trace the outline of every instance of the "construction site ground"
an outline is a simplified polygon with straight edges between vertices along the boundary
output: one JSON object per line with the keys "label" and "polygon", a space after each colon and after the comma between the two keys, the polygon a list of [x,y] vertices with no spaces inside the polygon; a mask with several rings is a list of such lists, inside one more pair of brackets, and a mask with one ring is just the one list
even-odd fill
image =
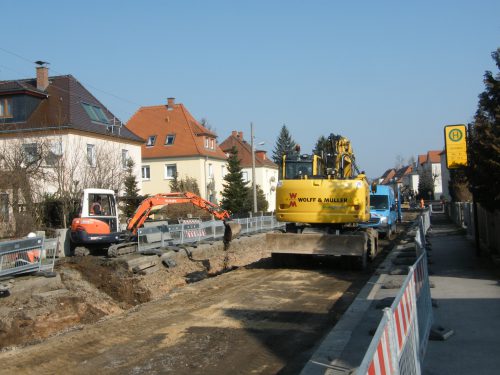
{"label": "construction site ground", "polygon": [[[188,374],[198,373],[209,374],[293,374],[299,372],[323,337],[335,324],[371,276],[371,272],[393,245],[394,241],[381,240],[382,253],[367,271],[346,270],[341,262],[311,262],[305,265],[283,268],[275,267],[265,246],[265,233],[234,240],[229,249],[210,253],[200,248],[191,250],[192,257],[178,257],[175,267],[168,268],[160,264],[139,275],[131,271],[126,261],[138,255],[116,258],[97,256],[62,258],[56,265],[56,276],[51,278],[24,276],[10,281],[9,294],[0,299],[0,373],[81,373],[158,374],[165,373]],[[401,233],[415,215],[409,213],[400,229]]]}

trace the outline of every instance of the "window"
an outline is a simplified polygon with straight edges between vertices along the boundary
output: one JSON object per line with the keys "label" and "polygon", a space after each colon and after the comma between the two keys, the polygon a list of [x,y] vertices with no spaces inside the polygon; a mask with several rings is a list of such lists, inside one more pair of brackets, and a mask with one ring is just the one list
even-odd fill
{"label": "window", "polygon": [[152,135],[148,137],[146,145],[147,147],[151,147],[154,146],[154,145],[156,141],[156,135]]}
{"label": "window", "polygon": [[205,137],[205,145],[204,147],[208,149],[209,147],[209,138],[207,137]]}
{"label": "window", "polygon": [[172,179],[176,176],[177,172],[176,164],[167,164],[169,165],[165,165],[165,169],[164,178],[167,179]]}
{"label": "window", "polygon": [[95,167],[96,165],[96,156],[95,145],[91,144],[87,144],[87,160],[89,164],[91,167]]}
{"label": "window", "polygon": [[94,194],[90,193],[89,196],[89,214],[97,216],[112,216],[116,215],[116,210],[115,201],[113,195],[107,194]]}
{"label": "window", "polygon": [[122,149],[122,168],[125,169],[126,169],[128,165],[129,155],[129,151],[125,149]]}
{"label": "window", "polygon": [[13,117],[12,112],[12,99],[10,98],[0,98],[0,118],[6,118]]}
{"label": "window", "polygon": [[208,176],[209,178],[213,178],[214,177],[213,174],[213,166],[210,162],[210,164],[208,164]]}
{"label": "window", "polygon": [[8,222],[9,220],[9,195],[6,193],[0,193],[0,222]]}
{"label": "window", "polygon": [[165,141],[165,145],[171,145],[173,144],[175,139],[175,135],[173,134],[169,134],[168,136],[167,134]]}
{"label": "window", "polygon": [[93,105],[88,104],[86,103],[82,103],[82,105],[92,121],[98,122],[106,124],[109,124],[109,121],[100,107]]}
{"label": "window", "polygon": [[214,139],[210,139],[210,149],[214,150],[215,148],[215,141]]}
{"label": "window", "polygon": [[36,143],[31,143],[27,144],[23,144],[23,153],[24,161],[27,163],[32,163],[36,162],[39,158],[40,157],[39,153],[38,146]]}
{"label": "window", "polygon": [[242,175],[244,183],[245,182],[249,182],[248,176],[248,172],[246,171],[242,171]]}
{"label": "window", "polygon": [[221,168],[221,174],[222,178],[224,178],[226,174],[226,169],[225,165],[222,165]]}
{"label": "window", "polygon": [[58,141],[54,141],[50,143],[50,147],[45,158],[45,163],[46,161],[47,166],[51,167],[56,165],[63,153],[62,148],[62,143],[59,139]]}
{"label": "window", "polygon": [[149,165],[145,165],[143,166],[142,167],[142,179],[145,180],[150,180],[150,167]]}

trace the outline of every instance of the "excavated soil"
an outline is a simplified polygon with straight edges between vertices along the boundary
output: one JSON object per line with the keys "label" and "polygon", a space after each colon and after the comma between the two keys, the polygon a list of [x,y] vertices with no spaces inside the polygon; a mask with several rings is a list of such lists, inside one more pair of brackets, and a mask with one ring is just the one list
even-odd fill
{"label": "excavated soil", "polygon": [[[263,249],[264,234],[251,239],[241,239],[238,243],[252,242],[252,251],[243,251],[236,246],[226,251],[216,252],[209,257],[197,256],[194,248],[187,249],[191,259],[183,258],[174,268],[167,268],[160,263],[151,274],[136,274],[129,270],[126,261],[132,257],[110,258],[95,256],[63,258],[57,262],[55,269],[56,277],[52,278],[33,276],[26,276],[15,278],[10,289],[10,294],[0,299],[0,349],[36,343],[56,333],[98,321],[103,318],[120,314],[135,306],[160,298],[173,289],[247,265],[269,256]],[[246,249],[247,245],[239,247]]]}

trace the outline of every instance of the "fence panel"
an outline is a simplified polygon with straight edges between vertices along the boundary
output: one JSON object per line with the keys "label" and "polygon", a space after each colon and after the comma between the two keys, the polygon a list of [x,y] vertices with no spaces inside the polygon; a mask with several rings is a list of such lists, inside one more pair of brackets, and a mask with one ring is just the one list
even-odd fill
{"label": "fence panel", "polygon": [[433,319],[432,314],[432,306],[427,265],[427,254],[425,248],[425,235],[430,226],[430,210],[426,210],[418,220],[418,230],[415,236],[416,249],[419,256],[414,265],[410,267],[409,272],[391,307],[384,310],[384,315],[359,368],[356,374],[420,374]]}
{"label": "fence panel", "polygon": [[[224,221],[216,220],[203,222],[198,219],[187,219],[180,220],[180,224],[163,224],[159,226],[149,226],[138,230],[138,251],[141,252],[164,247],[170,245],[177,245],[202,241],[210,241],[222,239],[224,235],[225,229]],[[241,234],[246,235],[275,229],[284,227],[285,224],[277,221],[275,216],[257,216],[257,217],[234,219],[233,221],[241,224]]]}
{"label": "fence panel", "polygon": [[18,274],[38,271],[41,270],[42,262],[42,254],[44,243],[44,237],[34,237],[11,241],[0,242],[0,276],[5,276]]}

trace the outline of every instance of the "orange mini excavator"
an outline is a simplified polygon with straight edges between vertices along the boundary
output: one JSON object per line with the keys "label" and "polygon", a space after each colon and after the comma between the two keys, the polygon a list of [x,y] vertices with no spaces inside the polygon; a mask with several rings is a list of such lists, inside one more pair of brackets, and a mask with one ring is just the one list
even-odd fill
{"label": "orange mini excavator", "polygon": [[133,215],[128,221],[126,230],[120,232],[116,201],[114,191],[103,189],[83,189],[82,207],[80,217],[73,219],[71,227],[71,241],[75,255],[87,255],[94,249],[108,248],[108,256],[115,256],[135,252],[137,248],[137,231],[144,223],[153,209],[172,204],[188,203],[207,211],[217,219],[222,220],[225,226],[224,240],[227,244],[240,232],[241,228],[239,224],[230,222],[230,213],[216,205],[190,192],[185,192],[158,194],[143,200]]}

